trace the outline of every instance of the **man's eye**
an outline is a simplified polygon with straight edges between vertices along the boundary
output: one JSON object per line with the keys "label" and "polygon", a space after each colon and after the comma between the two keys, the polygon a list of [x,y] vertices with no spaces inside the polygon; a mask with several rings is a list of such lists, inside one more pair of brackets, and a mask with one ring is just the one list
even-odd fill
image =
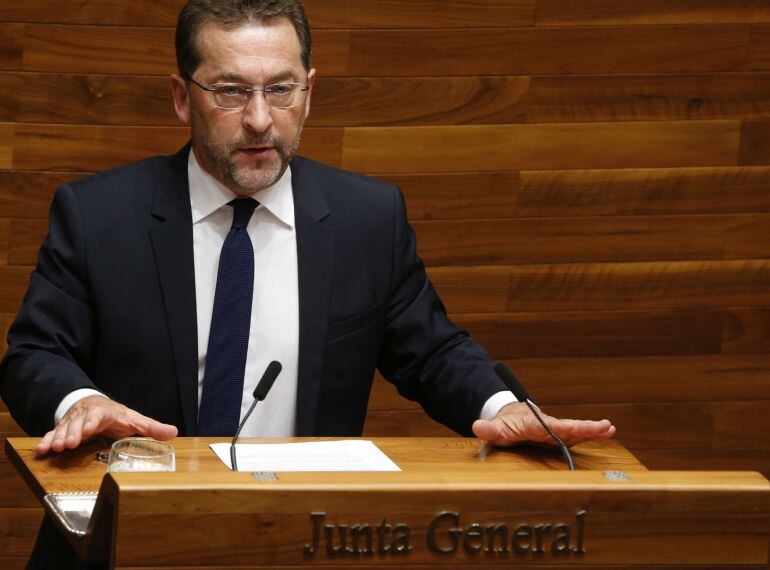
{"label": "man's eye", "polygon": [[217,87],[218,93],[228,96],[239,96],[245,94],[245,89],[242,87],[234,85],[228,85],[224,86]]}
{"label": "man's eye", "polygon": [[284,95],[289,94],[292,90],[292,85],[288,84],[277,84],[267,87],[266,91],[270,92],[276,95]]}

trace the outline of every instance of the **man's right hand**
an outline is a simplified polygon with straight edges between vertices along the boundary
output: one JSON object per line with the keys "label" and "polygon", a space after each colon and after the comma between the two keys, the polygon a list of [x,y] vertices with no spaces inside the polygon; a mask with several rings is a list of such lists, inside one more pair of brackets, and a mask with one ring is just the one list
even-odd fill
{"label": "man's right hand", "polygon": [[117,439],[134,435],[142,435],[163,441],[177,436],[178,431],[175,426],[162,423],[147,417],[113,400],[100,396],[87,396],[72,405],[55,428],[44,436],[36,447],[36,452],[41,455],[51,451],[58,452],[75,448],[95,435],[101,435],[111,438]]}

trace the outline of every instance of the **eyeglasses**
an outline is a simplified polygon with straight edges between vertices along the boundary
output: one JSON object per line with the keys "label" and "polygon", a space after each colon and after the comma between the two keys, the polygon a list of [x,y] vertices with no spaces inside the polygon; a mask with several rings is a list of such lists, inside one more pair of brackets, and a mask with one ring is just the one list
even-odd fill
{"label": "eyeglasses", "polygon": [[305,97],[304,92],[308,91],[308,85],[294,82],[286,82],[269,85],[263,88],[257,88],[237,83],[216,83],[206,87],[188,76],[186,78],[203,90],[212,93],[215,105],[219,108],[233,110],[243,110],[254,92],[262,92],[266,101],[273,109],[285,109],[297,106],[303,103]]}

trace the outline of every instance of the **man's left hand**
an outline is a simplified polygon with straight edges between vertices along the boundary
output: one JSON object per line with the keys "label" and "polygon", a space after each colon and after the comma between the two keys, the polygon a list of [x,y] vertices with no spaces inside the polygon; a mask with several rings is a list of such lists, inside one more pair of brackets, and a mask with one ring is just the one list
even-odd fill
{"label": "man's left hand", "polygon": [[[504,406],[492,420],[476,420],[472,427],[474,434],[480,439],[497,446],[510,446],[528,442],[549,445],[557,445],[524,402],[516,402]],[[541,416],[552,431],[568,446],[588,441],[612,438],[616,430],[609,420],[604,419],[600,421],[561,419],[550,416],[541,412]]]}

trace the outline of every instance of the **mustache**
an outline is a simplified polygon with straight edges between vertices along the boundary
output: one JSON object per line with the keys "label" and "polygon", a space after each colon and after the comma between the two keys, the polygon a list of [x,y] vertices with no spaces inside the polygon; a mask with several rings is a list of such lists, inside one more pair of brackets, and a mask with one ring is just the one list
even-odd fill
{"label": "mustache", "polygon": [[264,145],[279,147],[283,146],[283,141],[280,137],[270,134],[265,134],[263,135],[256,135],[243,137],[232,142],[228,146],[233,149],[249,146]]}

